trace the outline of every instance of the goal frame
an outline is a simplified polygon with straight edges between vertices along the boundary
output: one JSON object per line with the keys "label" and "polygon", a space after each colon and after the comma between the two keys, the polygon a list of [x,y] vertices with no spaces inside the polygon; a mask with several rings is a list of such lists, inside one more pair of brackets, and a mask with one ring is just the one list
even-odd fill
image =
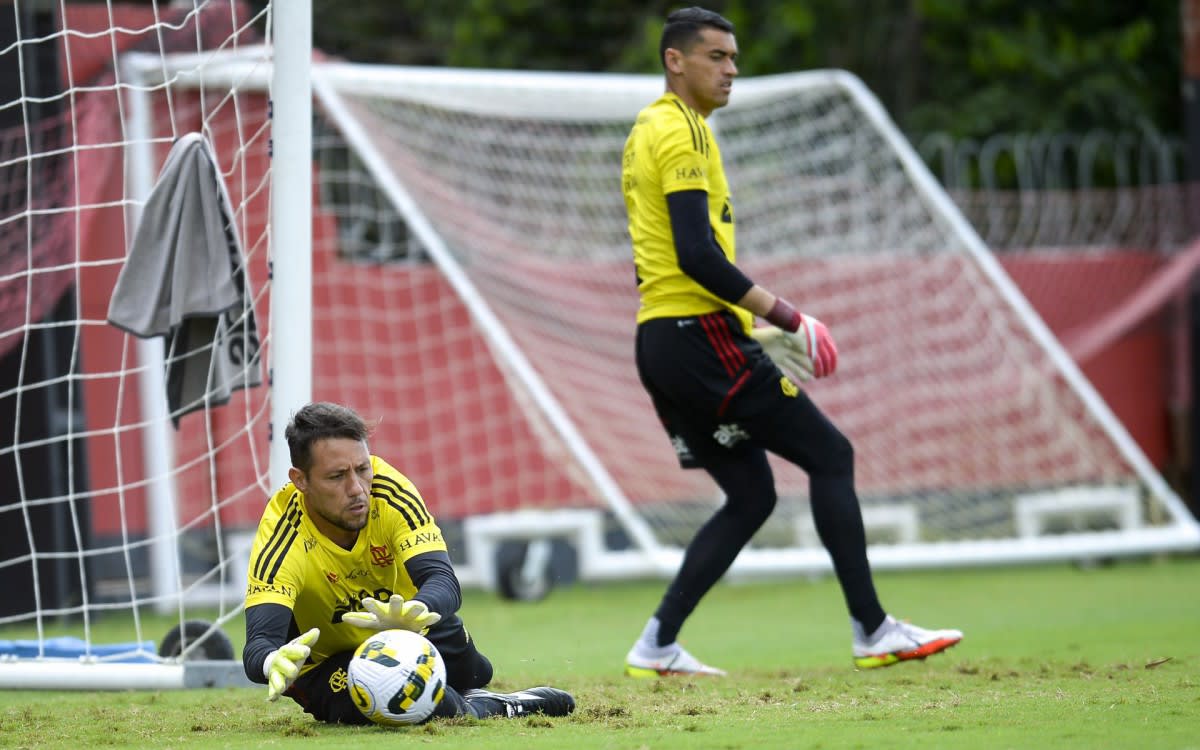
{"label": "goal frame", "polygon": [[[314,61],[311,70],[312,100],[333,122],[462,301],[485,336],[510,385],[522,389],[524,400],[534,405],[582,469],[605,509],[522,510],[466,518],[462,527],[467,560],[455,564],[463,585],[497,589],[496,549],[503,542],[565,537],[578,554],[580,579],[599,580],[673,576],[684,550],[658,542],[495,314],[412,197],[411,188],[388,165],[343,99],[343,92],[422,99],[444,103],[449,94],[463,111],[555,119],[571,106],[560,99],[553,108],[539,108],[538,100],[515,101],[490,95],[494,83],[518,81],[531,89],[567,90],[590,103],[589,114],[627,123],[662,90],[662,80],[656,75],[463,70]],[[893,150],[925,204],[960,239],[975,262],[1089,410],[1146,488],[1178,517],[1191,519],[1187,510],[1001,266],[887,114],[879,101],[854,74],[838,70],[817,70],[739,80],[739,102],[769,98],[783,91],[809,87],[837,87],[852,99]],[[1072,534],[1068,536],[874,545],[869,550],[874,569],[1002,565],[1143,555],[1157,552],[1190,551],[1200,547],[1200,525],[1190,521],[1170,526]],[[833,566],[821,548],[764,549],[744,549],[728,572],[731,579],[829,573]],[[311,390],[311,373],[289,369],[272,373],[275,392],[296,396],[279,398],[272,411],[277,425]],[[205,70],[204,81],[266,87],[269,78],[236,59]],[[273,333],[276,346],[311,352],[311,322],[286,319]],[[612,515],[631,538],[631,548],[611,551],[604,544],[604,515]],[[272,440],[272,476],[286,476],[287,456],[281,440]],[[279,133],[274,141],[277,157],[286,139],[312,139],[309,133]],[[311,262],[301,258],[290,269],[311,272]],[[290,179],[291,184],[311,184],[311,173]],[[607,106],[600,115],[594,103],[602,97]],[[311,204],[296,213],[311,218]],[[295,278],[288,284],[304,288],[306,282]],[[713,118],[713,129],[720,130],[719,112]],[[302,223],[290,220],[281,224],[294,228]],[[277,104],[274,123],[282,118]]]}
{"label": "goal frame", "polygon": [[[394,173],[340,98],[343,90],[378,97],[436,101],[467,112],[553,119],[571,111],[571,96],[588,101],[588,115],[599,119],[598,99],[611,103],[603,112],[615,121],[631,122],[639,109],[662,92],[661,76],[639,75],[462,70],[332,63],[314,66],[314,94],[323,110],[339,126],[371,174],[464,301],[495,352],[559,434],[633,541],[633,550],[612,551],[604,549],[600,512],[583,510],[542,511],[528,510],[469,518],[463,526],[469,561],[459,569],[463,580],[492,589],[498,585],[493,563],[496,546],[504,540],[534,540],[556,535],[567,536],[579,554],[580,578],[597,579],[674,575],[682,558],[682,549],[659,544],[562,412],[554,397],[446,247],[445,243],[411,198],[401,176]],[[1140,555],[1158,552],[1195,550],[1200,544],[1200,527],[1011,279],[896,126],[877,99],[855,75],[841,70],[818,70],[738,80],[739,104],[806,87],[837,87],[850,96],[890,146],[926,205],[963,243],[972,258],[1044,351],[1151,493],[1184,522],[1168,527],[1130,529],[1045,537],[871,546],[870,558],[875,569],[1017,564]],[[733,578],[822,573],[833,570],[824,549],[747,549],[741,552],[728,574]],[[496,84],[516,80],[529,90],[552,88],[558,98],[552,109],[539,109],[538,102],[493,95]],[[712,118],[714,131],[720,131],[719,111]]]}
{"label": "goal frame", "polygon": [[[271,55],[270,78],[255,84],[271,94],[273,152],[269,241],[274,265],[272,284],[294,288],[301,304],[286,313],[272,305],[271,352],[289,351],[289,360],[311,363],[311,223],[312,205],[311,122],[312,0],[291,0],[286,12],[267,11],[267,35],[272,42],[260,48],[245,47],[240,54]],[[185,606],[228,605],[229,586],[202,583],[185,592],[180,590],[180,551],[175,534],[177,530],[176,493],[171,476],[173,443],[165,399],[164,348],[161,338],[138,340],[136,350],[141,373],[137,392],[145,423],[141,444],[148,475],[147,500],[148,533],[154,540],[150,549],[151,587],[156,610],[161,614],[183,613]],[[251,685],[239,660],[212,660],[187,652],[175,657],[158,657],[139,644],[128,660],[94,656],[0,659],[0,689],[89,690],[164,690]],[[122,55],[117,65],[129,104],[127,174],[132,200],[127,215],[130,227],[136,226],[140,207],[153,186],[155,171],[146,83],[150,71],[167,69],[162,56],[131,52]],[[291,462],[282,433],[291,413],[311,399],[311,370],[289,365],[285,377],[273,383],[271,397],[272,423],[270,474],[273,484],[285,482]],[[229,53],[218,52],[189,55],[196,62],[211,62]],[[213,627],[218,627],[241,611],[240,599]]]}

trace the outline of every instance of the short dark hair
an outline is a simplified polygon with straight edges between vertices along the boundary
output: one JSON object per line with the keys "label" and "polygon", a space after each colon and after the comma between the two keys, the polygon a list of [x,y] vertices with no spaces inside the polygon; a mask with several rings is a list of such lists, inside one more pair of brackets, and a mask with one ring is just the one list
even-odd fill
{"label": "short dark hair", "polygon": [[694,6],[669,13],[661,36],[659,50],[659,61],[665,67],[665,51],[670,48],[686,51],[690,46],[700,40],[701,31],[707,27],[734,34],[734,24],[716,12]]}
{"label": "short dark hair", "polygon": [[285,438],[288,444],[292,465],[307,474],[312,465],[312,445],[321,439],[338,438],[357,440],[367,440],[370,431],[360,415],[350,408],[330,402],[314,402],[306,405],[294,413],[285,430]]}

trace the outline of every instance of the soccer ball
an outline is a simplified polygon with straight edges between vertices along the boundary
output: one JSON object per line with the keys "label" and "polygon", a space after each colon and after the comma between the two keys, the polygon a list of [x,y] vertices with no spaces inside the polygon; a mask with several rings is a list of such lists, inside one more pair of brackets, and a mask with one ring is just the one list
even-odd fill
{"label": "soccer ball", "polygon": [[374,723],[392,726],[416,724],[426,720],[433,712],[444,696],[446,677],[445,663],[435,646],[424,637],[411,631],[395,629],[378,632],[366,639],[355,651],[348,668],[350,694],[360,712]]}

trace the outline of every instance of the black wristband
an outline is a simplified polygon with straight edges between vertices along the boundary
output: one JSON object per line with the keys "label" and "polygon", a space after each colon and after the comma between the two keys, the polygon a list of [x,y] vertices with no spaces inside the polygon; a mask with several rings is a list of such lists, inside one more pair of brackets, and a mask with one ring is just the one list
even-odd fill
{"label": "black wristband", "polygon": [[790,304],[778,296],[773,306],[765,317],[769,323],[789,332],[797,331],[801,322],[801,314]]}

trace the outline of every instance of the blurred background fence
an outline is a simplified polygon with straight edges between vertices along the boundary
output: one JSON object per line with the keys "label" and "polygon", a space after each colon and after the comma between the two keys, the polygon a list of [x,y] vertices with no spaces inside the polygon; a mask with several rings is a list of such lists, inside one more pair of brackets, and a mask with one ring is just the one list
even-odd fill
{"label": "blurred background fence", "polygon": [[1196,194],[1186,181],[1185,145],[1180,138],[1152,133],[1139,134],[1095,131],[1083,133],[1001,133],[981,138],[956,138],[944,133],[911,136],[915,147],[989,246],[998,251],[1016,251],[1034,248],[1083,249],[1119,248],[1169,252],[1186,243],[1197,231]]}

